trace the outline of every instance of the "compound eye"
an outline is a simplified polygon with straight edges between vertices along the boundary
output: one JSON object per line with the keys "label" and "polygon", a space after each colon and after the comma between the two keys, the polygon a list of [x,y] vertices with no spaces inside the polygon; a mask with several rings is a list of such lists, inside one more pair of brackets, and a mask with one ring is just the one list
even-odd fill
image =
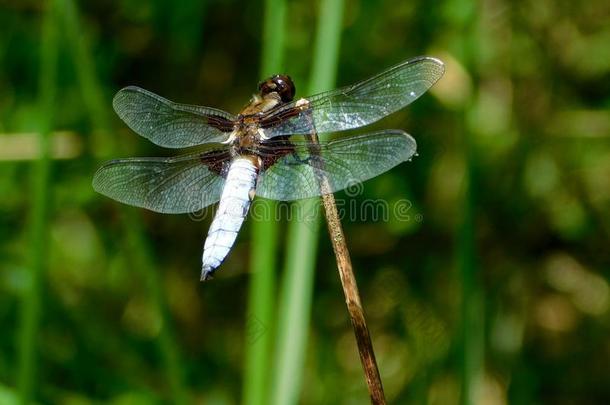
{"label": "compound eye", "polygon": [[285,75],[278,75],[273,77],[273,81],[277,86],[277,91],[281,98],[283,102],[287,102],[291,101],[294,97],[295,93],[295,88],[294,84],[292,80],[289,76]]}

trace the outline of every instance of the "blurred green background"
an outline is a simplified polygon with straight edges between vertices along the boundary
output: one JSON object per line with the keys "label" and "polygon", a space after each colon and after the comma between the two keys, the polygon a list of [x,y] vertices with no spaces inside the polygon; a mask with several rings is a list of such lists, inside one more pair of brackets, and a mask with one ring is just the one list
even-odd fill
{"label": "blurred green background", "polygon": [[[0,11],[0,403],[91,404],[199,403],[204,404],[360,404],[369,401],[330,243],[323,224],[247,221],[229,258],[211,282],[199,283],[200,257],[212,210],[200,221],[128,208],[93,192],[91,177],[102,161],[117,157],[173,154],[133,134],[111,111],[112,94],[125,85],[137,85],[174,100],[239,112],[263,77],[278,70],[292,75],[299,96],[364,79],[400,61],[426,53],[446,62],[446,77],[412,106],[376,124],[375,128],[404,128],[417,139],[419,156],[351,192],[336,194],[346,202],[345,230],[389,403],[475,404],[601,404],[610,402],[610,247],[610,4],[606,1],[363,1],[145,1],[3,0]],[[370,216],[350,218],[349,202],[361,203],[368,199],[409,203],[406,216],[374,221]]]}

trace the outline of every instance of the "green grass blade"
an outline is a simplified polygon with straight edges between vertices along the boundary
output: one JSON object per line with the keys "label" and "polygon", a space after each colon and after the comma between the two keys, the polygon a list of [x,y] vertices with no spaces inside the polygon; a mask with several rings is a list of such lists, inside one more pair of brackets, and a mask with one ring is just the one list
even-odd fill
{"label": "green grass blade", "polygon": [[[251,263],[252,277],[249,288],[249,297],[246,330],[246,359],[244,383],[244,396],[243,403],[249,405],[266,405],[268,394],[268,373],[271,356],[273,313],[274,304],[278,225],[273,214],[276,212],[277,203],[270,200],[258,199],[256,211],[264,215],[253,216]],[[266,0],[261,63],[261,79],[282,71],[283,67],[284,41],[284,34],[286,7],[284,0]],[[254,326],[261,329],[263,333],[255,333]]]}
{"label": "green grass blade", "polygon": [[458,244],[458,258],[460,271],[462,303],[461,308],[462,324],[461,349],[461,369],[462,389],[461,404],[470,404],[474,403],[483,360],[484,334],[482,299],[483,291],[478,279],[479,273],[476,258],[475,225],[476,183],[476,168],[468,133],[464,131],[466,154],[466,180],[463,204],[463,222],[458,232],[459,239]]}
{"label": "green grass blade", "polygon": [[301,218],[293,219],[288,228],[287,249],[284,274],[280,291],[278,321],[278,328],[276,341],[275,360],[272,388],[272,404],[292,404],[298,402],[298,394],[300,387],[306,346],[312,294],[319,227],[317,212],[318,202],[314,200],[307,200],[294,203],[293,208],[301,212],[309,212],[313,214],[306,221]]}
{"label": "green grass blade", "polygon": [[342,20],[344,4],[344,0],[328,0],[320,3],[319,20],[316,35],[316,41],[314,47],[313,63],[309,83],[308,94],[312,94],[331,89],[335,84],[338,67],[340,40],[341,40]]}
{"label": "green grass blade", "polygon": [[[179,348],[175,340],[168,311],[158,267],[153,258],[153,253],[146,238],[136,211],[128,207],[123,207],[122,212],[123,225],[127,246],[131,246],[131,258],[136,269],[140,271],[146,283],[154,308],[162,317],[162,326],[157,339],[157,343],[166,377],[171,391],[172,403],[186,403],[186,393],[183,380]],[[60,4],[68,41],[75,65],[78,79],[89,115],[96,130],[93,134],[108,135],[112,126],[111,121],[107,112],[110,107],[110,98],[105,96],[96,74],[91,50],[83,33],[76,6],[72,0],[59,0]],[[93,138],[93,149],[104,155],[116,156],[117,147],[110,136]]]}
{"label": "green grass blade", "polygon": [[17,381],[20,399],[21,403],[29,404],[34,396],[36,374],[36,369],[35,365],[38,345],[37,339],[41,315],[41,299],[42,291],[41,286],[46,265],[47,251],[51,160],[50,159],[50,135],[54,115],[55,97],[57,90],[57,58],[58,52],[57,23],[54,0],[47,1],[41,37],[39,89],[39,98],[41,117],[39,133],[40,157],[33,167],[32,178],[33,192],[31,216],[31,264],[29,278],[29,283],[24,291],[18,346],[19,350],[19,360]]}
{"label": "green grass blade", "polygon": [[73,58],[78,81],[84,101],[84,105],[89,114],[94,127],[92,149],[96,156],[111,157],[117,146],[113,138],[107,135],[111,127],[108,111],[109,99],[105,96],[96,74],[95,64],[87,37],[83,33],[77,9],[73,0],[57,0],[60,7],[69,48]]}
{"label": "green grass blade", "polygon": [[[480,389],[484,364],[484,321],[485,317],[484,302],[484,290],[481,284],[481,278],[476,241],[476,222],[478,202],[477,191],[479,187],[479,160],[474,139],[474,131],[467,117],[473,116],[474,103],[470,100],[466,102],[460,112],[461,122],[456,131],[458,138],[462,140],[462,148],[465,164],[465,178],[462,196],[462,221],[455,233],[457,241],[456,261],[458,265],[461,291],[461,334],[457,348],[461,385],[460,403],[466,405],[475,403],[477,393]],[[451,14],[447,25],[464,32],[463,36],[453,38],[450,45],[458,59],[465,65],[468,72],[476,78],[479,58],[476,54],[479,24],[477,9],[481,5],[455,0],[451,6],[460,9],[461,13]]]}
{"label": "green grass blade", "polygon": [[[250,405],[260,405],[266,403],[268,388],[268,379],[272,340],[272,327],[274,316],[275,271],[276,265],[277,237],[278,225],[271,220],[262,218],[253,221],[252,244],[252,265],[253,273],[249,288],[249,295],[248,310],[246,320],[246,350],[243,403]],[[266,210],[275,210],[276,203],[269,201],[258,201],[259,207],[263,205]]]}
{"label": "green grass blade", "polygon": [[284,277],[281,286],[276,354],[272,387],[271,405],[298,404],[298,396],[300,389],[303,372],[311,305],[319,227],[318,211],[320,202],[314,198],[298,202],[298,208],[303,215],[298,215],[304,218],[290,225],[288,231],[288,239]]}
{"label": "green grass blade", "polygon": [[263,31],[262,55],[261,64],[261,79],[270,75],[280,73],[283,68],[285,35],[286,5],[284,0],[265,0],[265,17]]}
{"label": "green grass blade", "polygon": [[[319,224],[318,216],[319,200],[307,200],[295,203],[296,210],[300,213],[299,220],[289,224],[288,243],[284,277],[280,299],[276,354],[273,385],[272,404],[280,405],[297,403],[302,379],[309,321],[310,316]],[[334,86],[338,64],[338,56],[341,33],[344,2],[340,0],[331,0],[320,3],[319,16],[311,75],[308,94],[330,89]]]}

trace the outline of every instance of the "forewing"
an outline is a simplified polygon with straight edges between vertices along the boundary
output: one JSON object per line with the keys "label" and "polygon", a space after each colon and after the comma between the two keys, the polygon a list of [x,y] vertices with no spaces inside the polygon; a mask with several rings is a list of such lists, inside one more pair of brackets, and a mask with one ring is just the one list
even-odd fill
{"label": "forewing", "polygon": [[[316,173],[317,167],[323,167],[322,174],[328,179],[331,192],[336,192],[379,175],[399,164],[410,159],[416,153],[416,142],[409,134],[399,130],[387,130],[320,143],[319,157],[312,156],[308,144],[303,142],[294,145],[294,151],[283,156],[274,164],[260,174],[257,183],[256,194],[262,197],[276,200],[289,201],[313,197],[322,195]],[[269,151],[273,150],[273,142],[270,142]]]}
{"label": "forewing", "polygon": [[219,149],[203,153],[193,154],[169,158],[133,158],[110,161],[103,165],[96,173],[93,180],[93,186],[96,191],[120,202],[158,212],[175,214],[193,212],[201,209],[218,201],[220,197],[224,183],[224,179],[221,175],[229,163],[230,155],[225,149]]}
{"label": "forewing", "polygon": [[113,99],[113,107],[121,119],[135,132],[160,146],[170,148],[183,148],[208,143],[225,142],[233,128],[234,116],[224,111],[206,107],[175,103],[146,90],[133,86],[129,86],[119,91]]}
{"label": "forewing", "polygon": [[299,109],[298,100],[277,109],[261,122],[267,137],[297,134],[311,133],[310,116],[318,133],[341,131],[360,127],[373,123],[390,114],[405,107],[426,92],[444,74],[444,64],[438,59],[427,57],[420,57],[399,64],[373,77],[350,86],[308,97],[309,109]]}

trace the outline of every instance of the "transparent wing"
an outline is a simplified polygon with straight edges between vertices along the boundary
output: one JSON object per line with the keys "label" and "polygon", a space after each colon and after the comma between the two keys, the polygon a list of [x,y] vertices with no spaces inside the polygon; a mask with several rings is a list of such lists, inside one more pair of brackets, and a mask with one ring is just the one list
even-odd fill
{"label": "transparent wing", "polygon": [[316,130],[320,133],[341,131],[361,127],[372,123],[408,105],[428,90],[444,74],[444,65],[440,60],[428,57],[420,57],[399,64],[373,77],[350,86],[308,97],[310,110],[303,110],[297,107],[298,100],[279,108],[261,122],[267,137],[297,134],[305,134],[311,131],[309,118],[313,119]]}
{"label": "transparent wing", "polygon": [[118,91],[113,100],[113,107],[121,119],[135,132],[160,146],[170,148],[180,148],[198,145],[205,143],[219,143],[226,140],[233,127],[234,116],[224,111],[206,107],[175,103],[146,90],[134,86],[130,86]]}
{"label": "transparent wing", "polygon": [[162,213],[187,213],[199,210],[218,201],[220,197],[224,183],[222,175],[228,166],[230,158],[229,154],[224,148],[203,153],[193,154],[169,158],[133,158],[110,161],[103,165],[96,173],[93,180],[93,186],[96,191],[120,202]]}
{"label": "transparent wing", "polygon": [[[387,130],[320,143],[320,155],[322,159],[323,174],[328,178],[332,193],[341,190],[379,175],[399,164],[410,159],[416,153],[416,142],[412,137],[403,131],[397,130]],[[288,201],[318,196],[321,194],[314,166],[316,156],[312,156],[306,141],[294,145],[290,153],[286,153],[267,169],[260,174],[257,183],[256,194],[261,197],[284,201]],[[270,151],[274,150],[273,141],[267,146]],[[284,143],[282,149],[288,150]]]}

